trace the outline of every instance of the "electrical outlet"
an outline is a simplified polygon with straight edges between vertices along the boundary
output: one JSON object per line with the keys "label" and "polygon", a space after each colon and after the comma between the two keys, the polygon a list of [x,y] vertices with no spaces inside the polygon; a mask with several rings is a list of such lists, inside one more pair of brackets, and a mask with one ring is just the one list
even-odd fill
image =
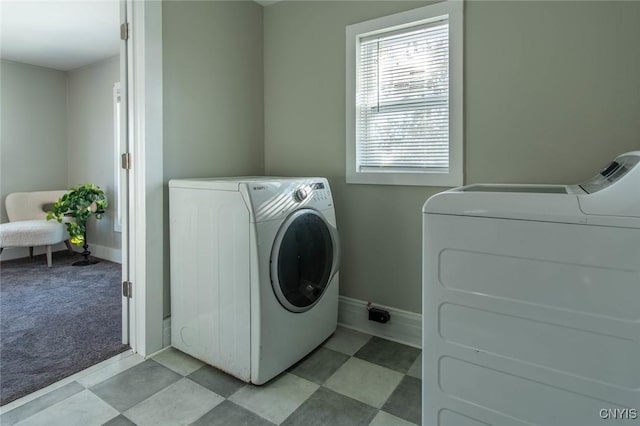
{"label": "electrical outlet", "polygon": [[388,311],[377,308],[370,307],[369,312],[369,320],[381,323],[385,323],[389,321],[390,319],[390,314]]}

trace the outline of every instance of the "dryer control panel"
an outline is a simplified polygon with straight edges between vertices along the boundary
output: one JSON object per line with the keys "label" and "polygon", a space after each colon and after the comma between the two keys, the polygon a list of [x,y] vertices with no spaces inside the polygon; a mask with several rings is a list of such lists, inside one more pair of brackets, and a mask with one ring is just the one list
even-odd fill
{"label": "dryer control panel", "polygon": [[620,156],[609,164],[597,175],[579,185],[584,191],[590,194],[597,192],[606,188],[615,183],[621,179],[637,166],[640,161],[640,156],[630,153]]}
{"label": "dryer control panel", "polygon": [[[637,227],[640,216],[640,168],[640,151],[633,151],[618,156],[597,175],[591,179],[579,185],[586,193],[578,195],[580,208],[585,214],[590,215],[589,222],[595,224],[603,223],[597,216],[608,216],[612,218],[618,218],[622,226],[630,226]],[[635,218],[626,220],[623,218]]]}

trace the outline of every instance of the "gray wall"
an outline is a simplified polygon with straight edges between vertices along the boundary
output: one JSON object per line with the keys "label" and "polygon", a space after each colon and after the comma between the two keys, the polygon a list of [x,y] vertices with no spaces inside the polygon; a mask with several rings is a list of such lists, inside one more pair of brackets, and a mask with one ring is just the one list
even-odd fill
{"label": "gray wall", "polygon": [[[163,149],[165,182],[175,178],[262,174],[264,170],[263,85],[263,8],[253,1],[165,1],[163,5],[163,86],[164,112]],[[166,317],[170,311],[169,284],[168,193],[165,193],[165,218],[164,311]]]}
{"label": "gray wall", "polygon": [[[640,2],[482,2],[465,2],[465,78],[465,183],[490,182],[574,183],[591,176],[617,154],[640,148]],[[342,240],[341,294],[414,312],[421,312],[421,206],[428,197],[444,188],[358,185],[345,185],[345,25],[420,6],[423,2],[282,2],[264,9],[265,161],[267,175],[327,175],[334,192],[338,225]]]}
{"label": "gray wall", "polygon": [[640,2],[534,2],[474,2],[466,4],[465,65],[465,137],[467,181],[574,183],[591,176],[615,156],[623,152],[640,148]]}
{"label": "gray wall", "polygon": [[50,69],[2,60],[0,64],[0,95],[1,101],[0,144],[0,168],[1,222],[8,222],[4,201],[6,196],[11,192],[62,189],[67,188],[67,148],[66,73]]}
{"label": "gray wall", "polygon": [[68,113],[68,186],[71,187],[87,183],[94,183],[104,190],[110,203],[106,213],[102,220],[89,219],[87,237],[89,243],[117,249],[121,249],[121,232],[114,232],[115,184],[114,180],[115,168],[113,84],[120,80],[119,55],[69,72],[68,77],[67,105]]}

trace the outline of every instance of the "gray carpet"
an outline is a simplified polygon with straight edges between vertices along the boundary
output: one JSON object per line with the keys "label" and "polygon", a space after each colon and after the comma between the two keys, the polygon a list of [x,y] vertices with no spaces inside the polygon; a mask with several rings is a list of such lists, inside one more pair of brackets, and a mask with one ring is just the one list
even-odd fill
{"label": "gray carpet", "polygon": [[47,268],[44,255],[1,262],[0,267],[0,406],[5,404],[124,351],[129,347],[121,344],[121,265],[106,261],[90,266],[74,267],[70,264],[82,258],[62,250],[53,254],[53,268]]}

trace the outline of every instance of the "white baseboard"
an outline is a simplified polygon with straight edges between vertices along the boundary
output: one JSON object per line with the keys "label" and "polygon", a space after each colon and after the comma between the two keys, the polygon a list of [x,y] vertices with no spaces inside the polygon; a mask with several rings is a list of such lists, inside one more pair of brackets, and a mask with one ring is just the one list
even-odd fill
{"label": "white baseboard", "polygon": [[167,347],[171,345],[171,317],[168,317],[163,319],[163,335],[162,342],[163,348]]}
{"label": "white baseboard", "polygon": [[[89,250],[91,253],[91,255],[97,258],[107,260],[116,263],[122,263],[122,253],[121,249],[119,249],[93,244],[89,244]],[[73,244],[73,250],[79,253],[83,251],[82,247],[78,247]]]}
{"label": "white baseboard", "polygon": [[[391,318],[389,322],[385,323],[379,323],[368,320],[367,302],[342,296],[340,296],[338,310],[338,323],[345,327],[415,347],[421,348],[422,344],[422,316],[419,314],[377,304],[373,306],[389,311]],[[171,343],[171,317],[168,317],[163,320],[163,347],[168,347]]]}
{"label": "white baseboard", "polygon": [[[121,263],[122,255],[122,250],[109,247],[90,244],[89,249],[93,256],[116,263]],[[29,255],[28,247],[16,247],[12,248],[5,248],[0,256],[0,260],[2,261],[28,257]],[[63,251],[68,250],[63,242],[52,246],[52,252]],[[36,246],[34,249],[34,256],[46,253],[45,246]],[[78,247],[74,245],[72,247],[74,251],[79,253],[83,251],[82,247]]]}
{"label": "white baseboard", "polygon": [[422,315],[374,303],[375,307],[386,310],[390,313],[391,319],[386,323],[380,323],[368,320],[367,302],[342,296],[339,297],[338,318],[338,323],[342,326],[383,338],[416,347],[421,349],[422,343]]}

